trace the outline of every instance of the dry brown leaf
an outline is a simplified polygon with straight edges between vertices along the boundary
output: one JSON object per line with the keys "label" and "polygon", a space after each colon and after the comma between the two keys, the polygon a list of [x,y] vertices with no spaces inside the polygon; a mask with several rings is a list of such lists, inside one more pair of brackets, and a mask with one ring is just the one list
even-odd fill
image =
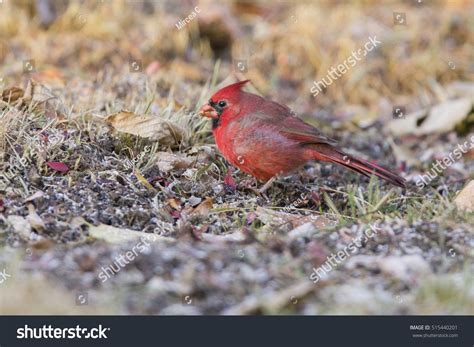
{"label": "dry brown leaf", "polygon": [[169,205],[170,206],[174,209],[176,210],[180,210],[181,208],[180,204],[176,199],[172,198],[170,199],[167,200],[167,201]]}
{"label": "dry brown leaf", "polygon": [[32,203],[28,203],[27,206],[29,213],[26,218],[26,219],[34,230],[39,233],[44,231],[46,228],[45,224],[41,217],[38,215],[34,206]]}
{"label": "dry brown leaf", "polygon": [[11,104],[24,97],[25,92],[23,89],[16,87],[12,87],[2,91],[2,95],[1,96],[3,101],[4,101]]}
{"label": "dry brown leaf", "polygon": [[193,216],[204,216],[204,217],[208,215],[213,206],[213,201],[210,197],[206,197],[204,201],[195,208],[191,214]]}
{"label": "dry brown leaf", "polygon": [[472,179],[459,193],[455,198],[454,201],[456,205],[460,210],[464,210],[470,212],[474,211],[474,182]]}
{"label": "dry brown leaf", "polygon": [[167,173],[174,169],[184,169],[190,167],[193,161],[186,156],[182,154],[177,153],[161,152],[157,152],[156,155],[155,160],[160,171]]}
{"label": "dry brown leaf", "polygon": [[25,90],[17,87],[13,87],[5,90],[3,90],[1,97],[2,100],[8,103],[13,104],[19,103],[36,105],[45,103],[49,100],[56,98],[52,91],[43,85],[37,83],[31,80],[30,80]]}
{"label": "dry brown leaf", "polygon": [[123,111],[107,116],[105,121],[117,130],[123,132],[150,139],[159,142],[160,144],[169,146],[179,144],[185,136],[185,131],[177,125],[169,121],[152,116],[140,116],[128,111]]}
{"label": "dry brown leaf", "polygon": [[420,110],[407,115],[402,118],[393,120],[387,124],[387,130],[394,135],[400,136],[409,134],[416,135],[423,135],[435,133],[444,133],[452,130],[466,118],[472,108],[472,101],[468,98],[461,98],[454,100],[450,100],[437,105],[431,108],[427,116],[427,110]]}

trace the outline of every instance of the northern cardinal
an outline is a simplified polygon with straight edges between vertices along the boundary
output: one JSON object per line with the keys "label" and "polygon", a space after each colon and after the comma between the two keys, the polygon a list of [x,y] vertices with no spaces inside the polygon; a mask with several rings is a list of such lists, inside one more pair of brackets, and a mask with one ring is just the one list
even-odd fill
{"label": "northern cardinal", "polygon": [[366,176],[373,174],[399,187],[405,187],[406,183],[405,179],[392,172],[373,163],[353,156],[336,147],[336,141],[324,135],[314,127],[294,116],[288,107],[266,99],[251,93],[245,92],[241,89],[250,80],[245,80],[227,86],[221,89],[212,96],[208,103],[201,108],[200,115],[211,118],[214,137],[219,149],[227,160],[233,165],[262,181],[269,181],[278,175],[285,174],[294,170],[311,160],[317,160],[336,163]]}

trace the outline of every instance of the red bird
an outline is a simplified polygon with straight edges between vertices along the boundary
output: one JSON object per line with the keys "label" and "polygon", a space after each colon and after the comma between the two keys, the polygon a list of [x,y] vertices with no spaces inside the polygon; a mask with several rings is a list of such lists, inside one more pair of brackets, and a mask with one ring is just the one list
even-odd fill
{"label": "red bird", "polygon": [[217,146],[224,156],[231,164],[262,181],[271,181],[278,175],[285,174],[294,170],[311,160],[317,160],[336,163],[355,171],[366,176],[373,174],[399,187],[405,187],[406,183],[405,179],[375,164],[348,154],[336,147],[336,142],[320,132],[316,128],[293,116],[288,107],[266,99],[254,94],[242,91],[242,87],[249,81],[246,80],[224,87],[213,95],[207,104],[202,107],[200,111],[201,115],[212,119],[213,132]]}

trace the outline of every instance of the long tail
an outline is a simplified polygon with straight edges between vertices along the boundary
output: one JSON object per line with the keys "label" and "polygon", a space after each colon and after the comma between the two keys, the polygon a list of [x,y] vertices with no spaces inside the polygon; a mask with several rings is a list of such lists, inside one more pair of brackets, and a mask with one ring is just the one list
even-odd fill
{"label": "long tail", "polygon": [[374,175],[379,177],[394,185],[404,188],[406,188],[406,180],[402,177],[380,166],[360,158],[357,158],[329,145],[325,144],[323,145],[315,145],[315,159],[337,163],[359,173],[368,177]]}

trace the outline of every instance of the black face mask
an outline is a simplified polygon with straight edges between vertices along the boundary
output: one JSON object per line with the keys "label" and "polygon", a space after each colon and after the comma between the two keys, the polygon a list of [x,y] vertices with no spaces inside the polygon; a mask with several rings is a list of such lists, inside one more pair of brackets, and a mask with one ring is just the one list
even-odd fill
{"label": "black face mask", "polygon": [[216,119],[212,119],[212,128],[215,129],[220,125],[220,118],[223,112],[223,109],[226,105],[220,106],[219,104],[220,104],[224,101],[217,102],[213,102],[211,98],[208,103],[210,106],[214,108],[218,115],[218,118]]}

